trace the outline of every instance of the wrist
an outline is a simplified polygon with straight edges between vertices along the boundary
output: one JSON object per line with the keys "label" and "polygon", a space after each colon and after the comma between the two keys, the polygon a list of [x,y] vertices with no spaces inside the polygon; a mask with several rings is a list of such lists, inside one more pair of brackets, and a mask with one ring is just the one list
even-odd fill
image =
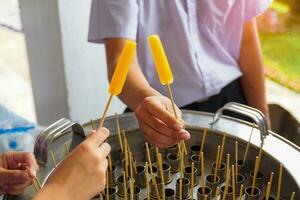
{"label": "wrist", "polygon": [[42,188],[38,193],[34,199],[35,200],[46,200],[51,199],[64,200],[74,200],[74,199],[71,195],[65,188],[55,184],[50,184],[52,185],[47,185]]}

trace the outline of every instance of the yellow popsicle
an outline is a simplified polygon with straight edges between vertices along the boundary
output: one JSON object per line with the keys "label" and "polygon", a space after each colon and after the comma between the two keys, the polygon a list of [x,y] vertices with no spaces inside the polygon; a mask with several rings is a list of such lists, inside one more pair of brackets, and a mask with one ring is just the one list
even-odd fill
{"label": "yellow popsicle", "polygon": [[112,78],[110,84],[109,89],[109,93],[112,95],[119,95],[121,92],[127,76],[129,70],[130,64],[135,53],[136,45],[136,43],[132,41],[127,40],[124,46],[120,56],[116,67]]}
{"label": "yellow popsicle", "polygon": [[173,81],[173,77],[171,69],[162,44],[160,39],[158,35],[150,35],[148,38],[149,43],[154,61],[157,71],[160,81],[162,85],[171,84],[172,84]]}

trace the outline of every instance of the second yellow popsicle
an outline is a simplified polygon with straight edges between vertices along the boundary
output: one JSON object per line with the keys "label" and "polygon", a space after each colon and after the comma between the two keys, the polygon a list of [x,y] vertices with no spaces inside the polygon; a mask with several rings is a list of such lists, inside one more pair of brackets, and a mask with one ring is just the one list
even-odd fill
{"label": "second yellow popsicle", "polygon": [[158,35],[150,35],[148,38],[148,40],[151,50],[154,61],[157,71],[160,81],[162,85],[171,84],[173,83],[173,77],[172,73],[167,57],[163,48],[163,46],[160,39]]}

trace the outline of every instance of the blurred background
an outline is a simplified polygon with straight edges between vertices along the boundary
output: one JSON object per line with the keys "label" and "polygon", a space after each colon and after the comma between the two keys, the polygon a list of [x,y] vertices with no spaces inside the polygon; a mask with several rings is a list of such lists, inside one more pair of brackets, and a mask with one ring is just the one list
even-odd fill
{"label": "blurred background", "polygon": [[[66,117],[81,123],[100,116],[108,98],[107,86],[105,53],[102,45],[91,44],[87,42],[87,34],[91,1],[73,0],[0,0],[0,104],[29,121],[46,126],[62,117]],[[293,130],[300,134],[299,122],[300,116],[300,0],[274,0],[270,8],[258,19],[264,59],[266,76],[267,98],[271,108],[271,114],[274,130],[282,129],[283,124],[287,124],[286,120],[297,124]],[[124,105],[115,97],[109,114],[116,112],[123,112]]]}

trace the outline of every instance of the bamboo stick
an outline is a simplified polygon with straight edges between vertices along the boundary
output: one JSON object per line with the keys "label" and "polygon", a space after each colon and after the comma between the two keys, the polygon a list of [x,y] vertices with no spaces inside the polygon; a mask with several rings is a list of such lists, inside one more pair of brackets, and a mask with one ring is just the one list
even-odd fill
{"label": "bamboo stick", "polygon": [[165,183],[163,181],[162,186],[162,199],[165,200],[166,195],[165,194]]}
{"label": "bamboo stick", "polygon": [[215,193],[214,199],[217,200],[219,192],[219,186],[217,186]]}
{"label": "bamboo stick", "polygon": [[[167,86],[168,93],[171,101],[174,114],[174,115],[177,120],[179,119],[176,111],[175,103],[172,91],[170,85],[171,84],[166,84]],[[182,146],[183,144],[184,150],[185,155],[187,155],[187,151],[185,143],[182,139],[180,142]]]}
{"label": "bamboo stick", "polygon": [[235,200],[235,167],[236,166],[232,165],[232,171],[231,169],[232,173],[232,193],[233,191],[232,195],[232,199]]}
{"label": "bamboo stick", "polygon": [[106,200],[109,200],[109,182],[108,171],[106,171]]}
{"label": "bamboo stick", "polygon": [[127,189],[126,182],[127,178],[125,173],[123,170],[122,175],[123,173],[123,185],[124,199],[127,200]]}
{"label": "bamboo stick", "polygon": [[69,150],[68,145],[67,143],[64,143],[65,155],[65,156],[69,154]]}
{"label": "bamboo stick", "polygon": [[278,183],[277,193],[276,200],[279,200],[280,198],[281,188],[282,180],[282,176],[283,166],[284,165],[280,164],[279,172]]}
{"label": "bamboo stick", "polygon": [[269,200],[270,192],[271,188],[271,184],[270,181],[267,183],[266,194],[265,200]]}
{"label": "bamboo stick", "polygon": [[[205,127],[204,132],[202,138],[200,150],[200,152],[203,152],[205,142],[207,133],[207,129]],[[200,155],[199,154],[199,156],[200,156]]]}
{"label": "bamboo stick", "polygon": [[100,200],[103,200],[103,197],[101,191],[99,194]]}
{"label": "bamboo stick", "polygon": [[56,167],[57,165],[57,164],[54,153],[52,152],[54,151],[50,151],[50,153],[52,160],[53,166]]}
{"label": "bamboo stick", "polygon": [[125,164],[125,176],[128,177],[128,151],[126,139],[125,134],[125,132],[123,132],[124,136],[123,134],[124,138],[124,150]]}
{"label": "bamboo stick", "polygon": [[268,183],[267,182],[266,195],[265,200],[268,200],[270,195],[271,188],[274,174],[274,172],[271,172],[270,179]]}
{"label": "bamboo stick", "polygon": [[148,173],[149,175],[148,170],[149,165],[148,167],[148,162],[145,162],[146,168],[146,186],[147,196],[147,200],[150,200],[150,193],[149,182]]}
{"label": "bamboo stick", "polygon": [[294,200],[295,194],[295,192],[292,192],[290,200]]}
{"label": "bamboo stick", "polygon": [[165,183],[163,171],[162,162],[162,158],[160,152],[158,155],[158,163],[160,171],[160,175],[161,177],[162,183]]}
{"label": "bamboo stick", "polygon": [[230,161],[230,154],[227,154],[226,170],[226,175],[225,186],[225,190],[223,195],[222,200],[225,200],[226,195],[228,191],[228,186],[229,182],[230,170],[231,172],[229,163]]}
{"label": "bamboo stick", "polygon": [[244,185],[242,184],[240,188],[239,195],[239,196],[238,200],[242,200],[243,193]]}
{"label": "bamboo stick", "polygon": [[191,193],[190,191],[191,200],[193,200],[194,188],[194,162],[192,162],[191,167],[192,167],[191,172]]}
{"label": "bamboo stick", "polygon": [[155,176],[154,176],[152,168],[152,164],[150,154],[149,146],[147,142],[145,144],[146,148],[148,163],[149,163],[150,171],[152,178],[152,183],[154,186],[157,198],[160,199],[159,191],[158,188]]}
{"label": "bamboo stick", "polygon": [[202,190],[202,194],[205,194],[205,190],[204,186],[205,188],[204,175],[204,157],[203,152],[200,153],[201,161],[201,178]]}
{"label": "bamboo stick", "polygon": [[220,145],[218,145],[217,149],[217,153],[215,165],[214,177],[213,181],[214,179],[214,183],[215,181],[216,183],[217,171],[218,166],[217,168],[218,164],[219,157],[220,151]]}
{"label": "bamboo stick", "polygon": [[182,179],[180,179],[179,182],[180,182],[179,193],[179,199],[182,200]]}
{"label": "bamboo stick", "polygon": [[134,188],[133,183],[133,178],[130,178],[130,200],[131,200],[135,199],[133,198],[134,196],[133,192],[134,193],[133,189],[134,190],[133,186]]}
{"label": "bamboo stick", "polygon": [[108,163],[110,172],[112,172],[112,166],[111,155],[109,153],[108,158]]}
{"label": "bamboo stick", "polygon": [[107,112],[112,100],[113,95],[111,94],[108,101],[106,105],[102,116],[98,127],[101,128],[103,126]]}
{"label": "bamboo stick", "polygon": [[204,200],[207,200],[207,195],[204,195]]}
{"label": "bamboo stick", "polygon": [[222,162],[223,155],[225,143],[226,137],[226,133],[224,133],[222,140],[221,151],[220,152],[220,156],[217,168],[219,169]]}
{"label": "bamboo stick", "polygon": [[37,193],[38,191],[39,193],[39,186],[37,184],[35,179],[33,179],[33,185]]}
{"label": "bamboo stick", "polygon": [[122,154],[124,152],[123,147],[123,145],[121,135],[120,127],[118,114],[116,113],[115,112],[115,117],[117,129],[118,139],[120,147]]}
{"label": "bamboo stick", "polygon": [[238,141],[235,141],[235,169],[236,181],[238,177]]}
{"label": "bamboo stick", "polygon": [[252,123],[252,127],[249,139],[246,147],[243,159],[243,163],[244,165],[247,158],[249,148],[251,141],[252,136],[254,128],[254,126]]}
{"label": "bamboo stick", "polygon": [[258,170],[258,165],[259,159],[257,155],[256,157],[255,164],[253,178],[252,183],[251,196],[253,196],[254,192],[254,190],[256,179],[257,174]]}

